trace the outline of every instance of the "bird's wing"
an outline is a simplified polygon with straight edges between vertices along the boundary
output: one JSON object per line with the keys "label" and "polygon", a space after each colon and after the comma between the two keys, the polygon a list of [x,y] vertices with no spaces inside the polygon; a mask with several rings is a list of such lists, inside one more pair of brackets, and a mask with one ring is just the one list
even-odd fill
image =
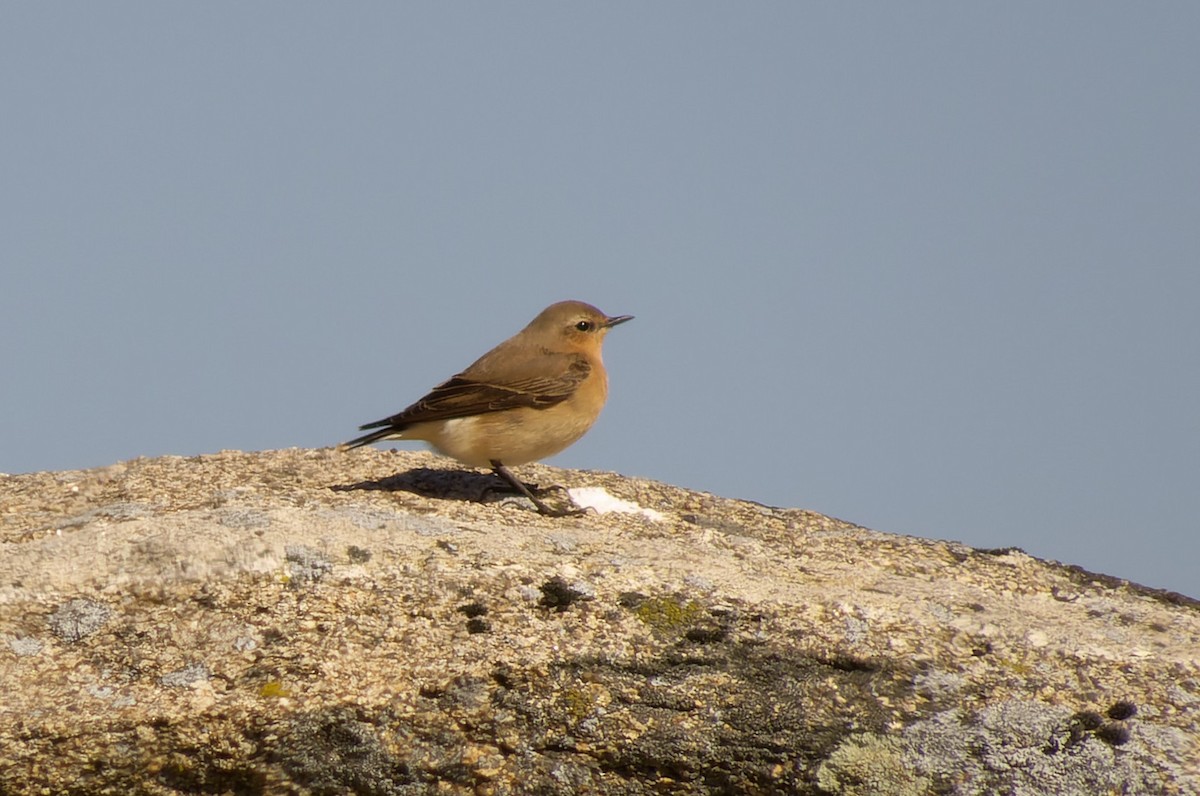
{"label": "bird's wing", "polygon": [[516,373],[509,373],[506,378],[488,378],[486,372],[480,372],[478,379],[468,376],[476,367],[458,375],[435,387],[425,396],[401,412],[379,421],[361,426],[362,430],[386,427],[397,429],[416,423],[457,418],[521,407],[544,408],[557,404],[570,397],[591,372],[592,366],[585,357],[575,354],[555,354],[537,358],[534,365]]}

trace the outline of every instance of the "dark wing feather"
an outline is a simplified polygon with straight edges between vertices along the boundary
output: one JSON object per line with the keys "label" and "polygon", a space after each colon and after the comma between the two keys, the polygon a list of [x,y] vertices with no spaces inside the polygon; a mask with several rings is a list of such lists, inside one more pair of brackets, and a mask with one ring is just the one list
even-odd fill
{"label": "dark wing feather", "polygon": [[461,374],[437,386],[421,399],[397,414],[376,422],[364,425],[360,429],[386,428],[391,433],[416,423],[457,418],[521,407],[546,408],[559,403],[571,396],[592,370],[587,358],[577,355],[563,355],[568,357],[565,368],[550,375],[540,374],[510,380],[503,384],[470,379]]}

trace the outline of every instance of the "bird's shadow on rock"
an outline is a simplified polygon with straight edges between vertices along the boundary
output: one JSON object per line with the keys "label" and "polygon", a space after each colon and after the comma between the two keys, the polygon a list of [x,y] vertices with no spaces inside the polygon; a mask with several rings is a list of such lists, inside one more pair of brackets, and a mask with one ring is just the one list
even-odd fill
{"label": "bird's shadow on rock", "polygon": [[[453,470],[419,467],[379,479],[330,486],[335,491],[373,490],[378,491],[405,491],[429,498],[456,500],[479,503],[496,501],[516,494],[515,490],[495,474],[464,470]],[[536,493],[540,491],[535,485],[530,485]]]}

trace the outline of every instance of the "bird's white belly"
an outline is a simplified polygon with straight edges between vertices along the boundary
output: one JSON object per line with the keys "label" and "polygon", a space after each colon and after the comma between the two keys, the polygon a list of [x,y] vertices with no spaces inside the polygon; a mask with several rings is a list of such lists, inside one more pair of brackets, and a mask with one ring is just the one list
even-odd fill
{"label": "bird's white belly", "polygon": [[549,457],[578,440],[591,426],[596,416],[581,416],[573,412],[561,411],[567,407],[560,405],[545,410],[521,409],[452,419],[429,424],[430,428],[422,436],[438,451],[470,466],[489,467],[492,461],[499,461],[505,465],[516,466]]}

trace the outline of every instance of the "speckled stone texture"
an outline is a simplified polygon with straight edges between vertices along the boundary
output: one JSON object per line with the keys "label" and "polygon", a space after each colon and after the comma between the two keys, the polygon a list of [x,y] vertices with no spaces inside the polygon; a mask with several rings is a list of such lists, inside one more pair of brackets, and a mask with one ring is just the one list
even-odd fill
{"label": "speckled stone texture", "polygon": [[[525,466],[517,474],[542,486],[605,489],[625,510],[549,519],[498,489],[497,480],[427,454],[327,448],[137,460],[89,471],[0,476],[0,794],[1060,794],[1200,794],[1200,606],[1197,601],[1024,555],[875,532],[810,512],[772,508],[610,474]],[[565,501],[569,492],[548,489],[546,500]]]}

